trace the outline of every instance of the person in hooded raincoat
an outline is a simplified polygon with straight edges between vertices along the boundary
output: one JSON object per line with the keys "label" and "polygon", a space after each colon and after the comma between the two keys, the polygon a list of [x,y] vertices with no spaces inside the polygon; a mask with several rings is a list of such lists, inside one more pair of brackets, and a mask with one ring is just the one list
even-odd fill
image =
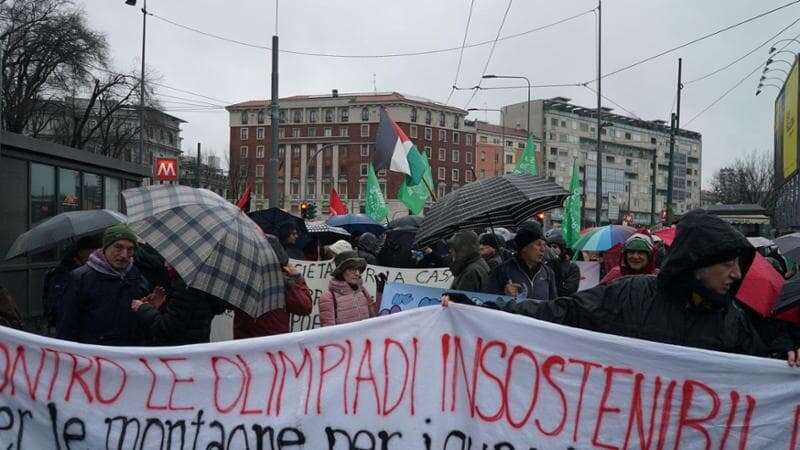
{"label": "person in hooded raincoat", "polygon": [[635,233],[628,238],[625,243],[620,257],[620,261],[619,265],[612,268],[603,278],[599,283],[606,284],[622,276],[633,275],[658,274],[658,270],[656,266],[655,255],[655,248],[652,239],[645,234],[639,233]]}
{"label": "person in hooded raincoat", "polygon": [[486,262],[481,256],[479,252],[479,240],[477,234],[471,231],[462,231],[455,234],[448,242],[451,257],[450,268],[454,278],[451,285],[451,289],[464,291],[477,292],[482,292],[487,284],[488,277],[490,270]]}
{"label": "person in hooded raincoat", "polygon": [[[770,351],[743,310],[737,305],[732,294],[737,290],[753,259],[755,250],[746,239],[727,222],[702,210],[694,210],[686,214],[677,225],[676,237],[659,274],[624,277],[566,297],[561,297],[549,302],[508,302],[485,304],[487,306],[548,321],[604,333],[691,347],[734,353],[762,356],[768,355]],[[791,365],[795,365],[797,353],[788,345],[780,350]],[[443,307],[451,301],[469,303],[468,299],[447,297],[443,299]]]}
{"label": "person in hooded raincoat", "polygon": [[359,236],[356,242],[356,249],[358,256],[364,259],[368,265],[377,265],[377,256],[380,250],[379,240],[377,236],[372,233],[366,232]]}

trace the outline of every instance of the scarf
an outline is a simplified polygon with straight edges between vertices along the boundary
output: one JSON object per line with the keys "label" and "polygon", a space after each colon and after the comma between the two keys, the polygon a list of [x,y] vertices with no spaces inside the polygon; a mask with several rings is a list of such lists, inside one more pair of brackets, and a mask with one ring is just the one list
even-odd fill
{"label": "scarf", "polygon": [[129,264],[123,271],[118,271],[113,268],[107,260],[102,249],[96,249],[89,257],[87,264],[90,267],[94,270],[100,273],[118,278],[124,279],[128,272],[129,272],[133,265],[132,260]]}

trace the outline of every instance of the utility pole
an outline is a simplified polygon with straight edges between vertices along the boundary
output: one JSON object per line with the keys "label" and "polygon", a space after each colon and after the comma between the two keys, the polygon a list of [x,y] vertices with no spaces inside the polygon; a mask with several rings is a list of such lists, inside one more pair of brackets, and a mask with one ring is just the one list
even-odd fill
{"label": "utility pole", "polygon": [[670,149],[669,154],[668,183],[667,188],[667,223],[670,224],[673,220],[673,180],[674,164],[675,136],[679,129],[680,125],[680,111],[681,93],[683,86],[681,81],[682,65],[682,58],[678,58],[678,65],[677,98],[677,105],[676,112],[671,115]]}
{"label": "utility pole", "polygon": [[278,45],[277,26],[276,33],[272,38],[272,51],[271,106],[271,150],[269,170],[269,207],[280,207],[279,203],[278,180],[279,126],[280,126],[278,84]]}
{"label": "utility pole", "polygon": [[199,188],[201,187],[201,144],[199,141],[197,144],[196,173],[195,172],[196,179],[196,187]]}
{"label": "utility pole", "polygon": [[145,149],[145,139],[144,137],[145,131],[145,67],[146,19],[147,15],[146,0],[144,0],[142,10],[143,16],[142,27],[142,55],[141,66],[140,89],[140,129],[139,154],[137,160],[140,165],[143,161]]}
{"label": "utility pole", "polygon": [[656,146],[653,150],[652,168],[651,199],[651,218],[650,225],[652,229],[656,223],[656,195],[657,187],[656,183],[657,175],[657,155],[658,151]]}
{"label": "utility pole", "polygon": [[602,191],[602,155],[601,138],[602,120],[601,115],[602,111],[601,106],[601,46],[602,48],[601,39],[602,34],[601,31],[602,22],[601,7],[601,0],[598,0],[598,5],[597,9],[598,15],[598,34],[597,41],[598,43],[597,54],[597,124],[596,128],[597,134],[596,151],[597,155],[596,174],[596,179],[595,226],[601,226]]}

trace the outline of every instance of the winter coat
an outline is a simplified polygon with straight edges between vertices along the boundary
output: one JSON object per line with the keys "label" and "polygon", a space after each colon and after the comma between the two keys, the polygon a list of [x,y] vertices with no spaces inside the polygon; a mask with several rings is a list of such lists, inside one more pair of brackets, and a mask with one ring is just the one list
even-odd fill
{"label": "winter coat", "polygon": [[486,257],[484,255],[484,260],[489,268],[490,271],[494,269],[503,263],[503,257],[498,249],[492,256]]}
{"label": "winter coat", "polygon": [[578,291],[581,278],[580,268],[575,263],[568,259],[563,259],[550,266],[553,270],[556,278],[557,294],[559,296],[564,296],[573,294]]}
{"label": "winter coat", "polygon": [[377,314],[377,303],[361,284],[355,289],[344,281],[334,279],[329,282],[329,288],[322,293],[319,302],[319,309],[320,319],[322,327],[359,321],[370,318]]}
{"label": "winter coat", "polygon": [[236,310],[234,317],[234,339],[250,338],[288,333],[290,329],[290,314],[305,316],[310,315],[312,311],[312,303],[311,292],[300,274],[293,276],[285,275],[286,287],[286,307],[271,311],[257,318],[253,318],[241,311]]}
{"label": "winter coat", "polygon": [[486,287],[490,270],[488,264],[477,252],[463,259],[457,260],[451,264],[451,272],[454,277],[451,285],[451,289],[456,290],[474,292],[483,292]]}
{"label": "winter coat", "polygon": [[509,280],[521,286],[518,297],[523,298],[541,300],[550,300],[556,298],[558,291],[554,271],[545,264],[541,264],[532,272],[522,266],[526,264],[515,257],[505,261],[495,269],[490,272],[485,292],[506,296],[505,287]]}
{"label": "winter coat", "polygon": [[99,272],[87,264],[76,269],[70,273],[70,279],[61,301],[61,314],[57,327],[57,338],[90,344],[121,346],[141,345],[143,341],[141,331],[136,322],[136,315],[131,309],[131,301],[148,295],[148,283],[136,267],[132,266],[124,275],[114,275]]}
{"label": "winter coat", "polygon": [[160,346],[183,345],[209,342],[211,322],[215,316],[224,312],[226,308],[226,303],[220,299],[204,292],[190,287],[179,286],[168,290],[166,302],[160,310],[147,303],[142,304],[136,313],[143,327],[146,343]]}
{"label": "winter coat", "polygon": [[0,326],[18,329],[22,329],[22,320],[15,301],[10,292],[6,289],[0,286]]}
{"label": "winter coat", "polygon": [[55,327],[57,323],[60,312],[61,299],[65,291],[70,279],[70,272],[80,266],[74,261],[74,252],[68,252],[56,267],[46,273],[44,281],[43,298],[43,302],[44,316],[49,327]]}
{"label": "winter coat", "polygon": [[656,263],[656,256],[654,253],[650,253],[647,264],[642,271],[635,271],[628,266],[625,255],[626,252],[623,250],[620,255],[619,264],[611,269],[600,281],[601,284],[606,284],[614,280],[623,276],[634,275],[639,275],[658,274],[658,269]]}
{"label": "winter coat", "polygon": [[[700,268],[739,257],[743,278],[752,261],[754,250],[745,238],[721,219],[703,213],[689,212],[679,223],[675,241],[659,275],[645,275],[624,277],[568,297],[561,297],[551,302],[511,302],[500,306],[507,311],[530,316],[549,321],[600,332],[666,343],[727,352],[764,356],[770,352],[746,314],[730,294],[722,295],[710,292],[695,279],[695,271]],[[734,293],[739,286],[734,286],[730,291]]]}
{"label": "winter coat", "polygon": [[377,255],[380,250],[379,240],[373,233],[363,233],[357,240],[356,249],[358,256],[366,260],[367,264],[373,265],[377,265]]}

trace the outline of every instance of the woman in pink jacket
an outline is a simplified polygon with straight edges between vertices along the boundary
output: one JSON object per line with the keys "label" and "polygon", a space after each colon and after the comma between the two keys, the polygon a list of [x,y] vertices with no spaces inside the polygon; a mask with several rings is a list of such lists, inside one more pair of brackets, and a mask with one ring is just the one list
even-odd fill
{"label": "woman in pink jacket", "polygon": [[319,313],[322,326],[328,326],[359,321],[375,316],[377,312],[377,304],[375,300],[364,288],[361,275],[366,268],[366,261],[358,256],[355,251],[346,251],[337,255],[334,260],[335,267],[328,288],[321,296],[319,302]]}

